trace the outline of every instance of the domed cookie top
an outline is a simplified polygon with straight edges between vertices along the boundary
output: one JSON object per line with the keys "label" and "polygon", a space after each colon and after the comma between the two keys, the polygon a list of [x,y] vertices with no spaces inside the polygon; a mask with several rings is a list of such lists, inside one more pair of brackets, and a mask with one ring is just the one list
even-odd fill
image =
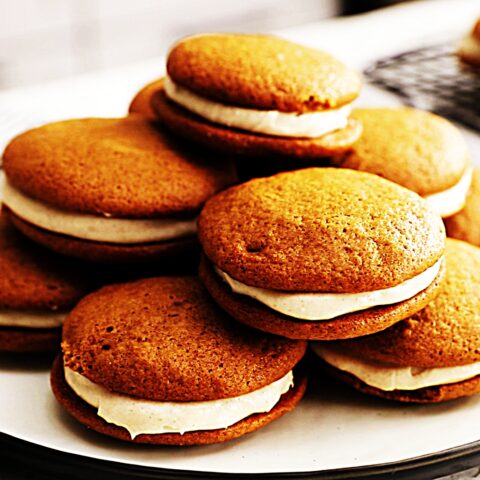
{"label": "domed cookie top", "polygon": [[418,195],[388,181],[370,174],[351,170],[312,168],[251,181],[220,193],[207,202],[199,217],[199,237],[206,254],[216,267],[242,283],[256,287],[292,291],[337,292],[359,292],[377,290],[394,286],[421,273],[436,263],[443,254],[445,238],[444,228],[440,218],[432,212]]}
{"label": "domed cookie top", "polygon": [[[354,145],[352,152],[335,162],[338,166],[365,171],[379,175],[412,190],[425,197],[449,189],[458,183],[470,166],[470,159],[466,143],[460,131],[447,120],[431,113],[409,108],[372,108],[354,110],[352,115],[361,121],[364,127],[362,136]],[[464,190],[468,190],[468,182]]]}
{"label": "domed cookie top", "polygon": [[95,118],[64,121],[50,124],[25,132],[14,139],[7,147],[3,156],[3,165],[9,182],[25,194],[35,199],[63,209],[103,216],[142,218],[197,212],[208,197],[226,185],[233,183],[235,177],[233,163],[223,158],[221,163],[209,163],[208,159],[180,145],[155,128],[147,119],[139,115],[133,115],[126,118],[114,119]]}
{"label": "domed cookie top", "polygon": [[80,272],[71,260],[56,256],[47,251],[42,249],[15,231],[2,214],[0,221],[0,310],[11,309],[15,310],[54,311],[71,308],[78,300],[88,292],[89,288],[85,274]]}
{"label": "domed cookie top", "polygon": [[82,300],[65,321],[62,347],[66,366],[112,391],[140,398],[163,401],[204,401],[242,395],[272,383],[288,373],[304,354],[306,344],[259,333],[234,322],[214,304],[197,279],[192,277],[162,277],[106,287]]}
{"label": "domed cookie top", "polygon": [[448,236],[457,239],[466,241],[480,247],[480,170],[474,169],[471,186],[466,200],[465,207],[458,213],[444,220]]}
{"label": "domed cookie top", "polygon": [[206,34],[189,37],[177,43],[169,54],[167,62],[167,73],[174,82],[203,97],[226,104],[264,110],[277,110],[283,112],[305,112],[339,107],[352,101],[359,93],[361,82],[358,74],[328,54],[314,49],[299,45],[277,37],[263,35],[223,34]]}
{"label": "domed cookie top", "polygon": [[399,366],[409,366],[423,368],[449,367],[480,362],[480,298],[478,294],[480,287],[480,249],[461,241],[451,239],[447,239],[446,253],[447,273],[442,291],[428,306],[408,319],[401,322],[380,333],[357,339],[337,343],[342,349],[359,355],[363,358]]}

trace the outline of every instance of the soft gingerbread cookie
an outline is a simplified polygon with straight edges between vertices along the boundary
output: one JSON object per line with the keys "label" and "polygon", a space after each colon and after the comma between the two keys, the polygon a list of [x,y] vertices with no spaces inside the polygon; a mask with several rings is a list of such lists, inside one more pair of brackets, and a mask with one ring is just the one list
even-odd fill
{"label": "soft gingerbread cookie", "polygon": [[234,162],[227,158],[216,164],[212,156],[191,150],[168,136],[142,115],[134,114],[122,119],[86,119],[58,122],[25,132],[11,141],[4,152],[3,159],[7,182],[4,194],[4,202],[15,223],[26,235],[57,252],[89,260],[112,263],[180,259],[185,252],[190,254],[196,247],[195,218],[205,201],[219,190],[235,182],[236,176]]}
{"label": "soft gingerbread cookie", "polygon": [[[76,395],[65,379],[62,364],[90,381],[124,397],[126,401],[142,399],[158,402],[206,402],[242,396],[268,386],[287,375],[303,357],[307,343],[259,333],[233,321],[215,305],[195,277],[159,277],[124,284],[108,286],[84,298],[69,316],[64,326],[62,348],[64,358],[58,360],[52,372],[52,388],[59,402],[75,417],[88,426],[102,433],[126,440],[132,440],[126,429],[108,423],[97,415],[94,409]],[[298,403],[305,389],[305,378],[294,375],[295,386],[282,396],[270,412],[251,415],[226,428],[180,433],[141,434],[134,438],[136,442],[180,445],[212,443],[231,439],[257,429],[290,410]]]}
{"label": "soft gingerbread cookie", "polygon": [[353,353],[372,360],[399,366],[412,366],[422,368],[431,368],[448,367],[480,362],[480,298],[476,293],[480,287],[480,249],[464,242],[447,238],[446,258],[447,264],[447,274],[440,293],[429,305],[404,321],[378,334],[341,343],[342,347]]}
{"label": "soft gingerbread cookie", "polygon": [[413,192],[372,174],[345,169],[313,168],[253,180],[220,193],[208,201],[199,217],[199,237],[205,254],[200,267],[200,277],[215,300],[236,319],[258,329],[292,338],[329,340],[351,338],[380,331],[420,310],[438,294],[444,274],[443,261],[445,234],[441,218],[430,210],[423,199]]}
{"label": "soft gingerbread cookie", "polygon": [[441,219],[430,210],[418,195],[390,182],[371,174],[344,169],[324,168],[311,168],[250,181],[223,191],[208,201],[200,214],[198,225],[200,239],[204,252],[214,265],[235,279],[250,286],[287,291],[296,291],[348,293],[371,291],[395,286],[419,274],[439,260],[444,251],[445,233]]}
{"label": "soft gingerbread cookie", "polygon": [[[480,286],[480,249],[461,241],[451,239],[447,239],[446,257],[447,265],[447,274],[440,294],[423,309],[405,320],[381,332],[365,337],[324,344],[326,349],[333,348],[360,362],[368,362],[388,372],[388,368],[400,368],[405,367],[413,369],[412,376],[423,374],[431,369],[440,371],[451,368],[474,365],[480,363],[480,332],[478,326],[480,319],[480,300],[478,294]],[[472,373],[470,377],[461,376],[457,381],[451,380],[442,383],[440,378],[436,379],[437,384],[424,385],[420,388],[408,390],[403,389],[383,390],[371,380],[345,368],[341,370],[320,353],[323,363],[329,362],[328,369],[340,378],[363,392],[398,401],[427,403],[443,401],[480,392],[480,375]]]}
{"label": "soft gingerbread cookie", "polygon": [[[244,157],[243,161],[248,161],[248,157],[271,159],[279,156],[299,160],[323,162],[326,157],[342,155],[361,135],[361,123],[355,120],[347,120],[351,109],[347,106],[360,94],[361,82],[358,74],[327,53],[310,48],[274,36],[239,34],[205,34],[186,38],[174,45],[167,58],[167,74],[163,87],[152,95],[151,106],[163,125],[177,135],[218,151],[230,153]],[[312,114],[317,114],[316,120],[305,121]]]}
{"label": "soft gingerbread cookie", "polygon": [[357,97],[362,84],[358,74],[327,53],[300,45],[275,36],[242,34],[205,34],[186,38],[174,45],[167,58],[167,72],[174,82],[202,96],[222,103],[264,110],[276,110],[284,112],[302,112],[335,108],[350,102]]}
{"label": "soft gingerbread cookie", "polygon": [[364,171],[375,174],[399,184],[425,197],[448,189],[458,183],[470,165],[470,157],[466,143],[460,131],[449,121],[432,113],[410,108],[366,108],[353,110],[352,116],[363,124],[363,133],[349,154],[336,160],[334,164],[341,167]]}

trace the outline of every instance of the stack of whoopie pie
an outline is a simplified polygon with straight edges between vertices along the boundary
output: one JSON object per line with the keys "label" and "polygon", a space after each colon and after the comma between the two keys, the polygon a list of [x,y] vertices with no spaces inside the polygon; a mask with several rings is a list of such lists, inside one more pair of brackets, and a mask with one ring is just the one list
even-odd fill
{"label": "stack of whoopie pie", "polygon": [[[131,442],[177,445],[199,445],[231,440],[264,426],[295,408],[306,390],[306,373],[301,361],[310,340],[320,367],[366,393],[407,402],[435,402],[480,392],[480,343],[476,323],[480,249],[457,240],[446,241],[442,215],[460,239],[476,211],[475,189],[478,182],[463,139],[455,126],[433,114],[407,109],[351,109],[362,83],[358,74],[327,53],[267,35],[207,34],[187,38],[175,44],[168,55],[166,76],[147,85],[135,96],[124,119],[89,118],[58,122],[25,132],[11,141],[2,156],[6,180],[0,229],[0,263],[8,274],[0,299],[0,350],[59,348],[59,327],[63,323],[62,347],[51,372],[52,389],[59,403],[80,422],[97,432]],[[120,283],[139,264],[148,264],[156,276]],[[65,267],[79,262],[91,272],[86,277]],[[185,266],[199,271],[199,276],[184,276]],[[103,287],[84,297],[93,284]],[[237,171],[250,181],[239,184]],[[23,288],[7,288],[16,282]]]}

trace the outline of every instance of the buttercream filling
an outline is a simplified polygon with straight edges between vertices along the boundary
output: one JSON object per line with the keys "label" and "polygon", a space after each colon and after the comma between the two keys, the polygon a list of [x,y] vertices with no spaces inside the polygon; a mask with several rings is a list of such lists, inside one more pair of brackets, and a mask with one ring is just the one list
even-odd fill
{"label": "buttercream filling", "polygon": [[366,384],[384,391],[403,390],[417,390],[422,388],[458,382],[472,378],[480,374],[480,362],[451,367],[430,368],[408,367],[399,367],[354,356],[350,354],[343,349],[322,343],[313,342],[311,346],[316,355],[333,367],[351,374]]}
{"label": "buttercream filling", "polygon": [[293,372],[289,372],[283,377],[269,385],[244,395],[219,400],[186,402],[165,402],[144,400],[112,392],[65,366],[65,380],[75,393],[87,403],[98,409],[97,414],[107,422],[127,429],[132,439],[141,434],[183,433],[192,431],[221,429],[226,428],[243,419],[255,413],[269,412],[278,402],[281,396],[293,386]]}
{"label": "buttercream filling", "polygon": [[44,329],[56,328],[61,326],[66,316],[66,312],[38,312],[15,310],[4,310],[0,312],[0,327],[17,327],[21,328]]}
{"label": "buttercream filling", "polygon": [[250,297],[262,303],[275,311],[297,319],[315,321],[332,319],[341,315],[363,310],[377,306],[394,304],[411,298],[429,286],[438,274],[442,262],[441,258],[433,265],[420,274],[393,287],[379,290],[356,293],[294,293],[249,286],[234,279],[218,268],[214,267],[218,275],[229,285],[233,292]]}
{"label": "buttercream filling", "polygon": [[261,110],[231,106],[216,102],[200,96],[173,82],[171,78],[167,76],[164,82],[164,87],[167,97],[188,110],[212,122],[239,129],[276,136],[315,138],[346,127],[351,110],[350,104],[336,109],[302,113],[281,112],[274,110]]}
{"label": "buttercream filling", "polygon": [[425,196],[424,198],[433,211],[443,217],[448,217],[462,210],[465,205],[472,179],[473,172],[473,168],[469,167],[458,182],[450,188],[440,192]]}
{"label": "buttercream filling", "polygon": [[83,213],[66,211],[30,198],[6,181],[4,188],[4,204],[13,212],[25,221],[49,231],[66,235],[81,239],[118,244],[131,244],[164,241],[196,234],[196,219],[181,220],[164,218],[160,219],[129,219],[97,216]]}
{"label": "buttercream filling", "polygon": [[460,45],[459,49],[459,53],[467,57],[480,58],[480,41],[471,34],[463,39]]}

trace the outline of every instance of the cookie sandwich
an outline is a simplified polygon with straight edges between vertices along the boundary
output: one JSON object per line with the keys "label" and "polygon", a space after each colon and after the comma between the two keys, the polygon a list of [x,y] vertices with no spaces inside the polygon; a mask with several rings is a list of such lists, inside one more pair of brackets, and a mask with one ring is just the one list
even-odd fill
{"label": "cookie sandwich", "polygon": [[0,352],[46,352],[60,349],[61,326],[68,312],[92,287],[85,271],[81,270],[73,261],[59,257],[35,244],[17,232],[2,213],[0,220]]}
{"label": "cookie sandwich", "polygon": [[446,254],[447,272],[442,292],[424,309],[405,320],[380,333],[361,338],[336,342],[316,342],[311,346],[330,372],[362,392],[396,401],[426,403],[438,402],[471,395],[480,392],[480,300],[478,294],[480,287],[480,249],[461,241],[447,239]]}
{"label": "cookie sandwich", "polygon": [[480,67],[480,17],[476,22],[471,32],[464,38],[460,44],[458,51],[458,55],[463,62],[470,65],[474,67]]}
{"label": "cookie sandwich", "polygon": [[274,36],[239,34],[205,34],[186,38],[175,44],[168,56],[163,88],[152,96],[152,107],[165,127],[185,138],[217,150],[252,157],[274,157],[285,156],[303,159],[315,159],[344,153],[361,134],[361,124],[350,117],[351,103],[359,94],[362,83],[358,74],[327,53],[293,43]]}
{"label": "cookie sandwich", "polygon": [[155,119],[156,116],[151,106],[151,98],[154,93],[162,89],[163,85],[163,80],[159,79],[161,80],[156,80],[146,85],[135,95],[130,104],[128,109],[129,113],[138,113],[143,115],[151,119]]}
{"label": "cookie sandwich", "polygon": [[471,186],[468,194],[464,208],[459,212],[452,216],[444,220],[447,232],[447,236],[468,242],[476,246],[480,246],[480,226],[479,222],[480,216],[480,170],[474,169]]}
{"label": "cookie sandwich", "polygon": [[207,202],[199,217],[199,236],[204,253],[200,268],[200,276],[216,302],[236,319],[258,329],[291,338],[333,340],[370,334],[384,329],[421,309],[438,294],[444,272],[443,258],[445,235],[442,221],[417,194],[372,174],[345,169],[311,168],[253,180],[222,192]]}
{"label": "cookie sandwich", "polygon": [[216,192],[235,181],[235,170],[232,162],[226,160],[218,164],[168,137],[141,115],[131,115],[127,118],[113,119],[90,118],[52,123],[26,132],[13,139],[4,152],[3,165],[6,175],[4,202],[8,214],[17,228],[35,241],[60,253],[98,262],[130,262],[171,259],[177,259],[196,248],[196,218],[204,202]]}
{"label": "cookie sandwich", "polygon": [[472,177],[472,168],[467,145],[460,131],[449,121],[431,113],[410,108],[367,108],[354,110],[353,116],[363,123],[363,133],[350,152],[342,158],[332,160],[334,165],[368,172],[381,176],[401,185],[421,195],[434,210],[443,217],[448,217],[461,210],[465,203]]}
{"label": "cookie sandwich", "polygon": [[196,277],[161,277],[105,287],[82,300],[65,321],[62,344],[63,356],[57,358],[51,376],[53,392],[60,403],[69,413],[86,426],[101,433],[123,440],[143,443],[181,445],[200,445],[226,441],[256,430],[293,409],[300,400],[306,387],[306,377],[293,370],[305,353],[306,343],[259,333],[230,320],[226,314],[213,303]]}

